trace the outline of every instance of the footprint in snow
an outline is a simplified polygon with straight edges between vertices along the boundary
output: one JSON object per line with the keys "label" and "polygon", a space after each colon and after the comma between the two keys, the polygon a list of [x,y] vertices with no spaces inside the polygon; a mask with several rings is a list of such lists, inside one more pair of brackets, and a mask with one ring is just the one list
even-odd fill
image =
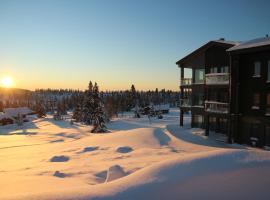
{"label": "footprint in snow", "polygon": [[55,156],[50,159],[50,162],[65,162],[69,161],[70,158],[67,156],[62,155],[60,156]]}
{"label": "footprint in snow", "polygon": [[123,146],[125,147],[121,147],[117,148],[116,152],[117,151],[119,153],[128,153],[133,151],[133,148],[132,148],[128,146]]}
{"label": "footprint in snow", "polygon": [[59,171],[54,171],[56,172],[52,175],[59,178],[64,178],[69,176],[70,175]]}

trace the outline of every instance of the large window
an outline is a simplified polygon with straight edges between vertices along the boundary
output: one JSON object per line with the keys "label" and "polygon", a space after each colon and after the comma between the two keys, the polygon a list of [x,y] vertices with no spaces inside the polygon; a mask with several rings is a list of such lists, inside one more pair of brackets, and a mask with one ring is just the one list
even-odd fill
{"label": "large window", "polygon": [[204,76],[205,72],[204,69],[196,69],[195,72],[195,83],[204,83]]}
{"label": "large window", "polygon": [[270,60],[268,60],[268,61],[267,65],[268,63],[267,68],[267,81],[269,81],[270,83]]}
{"label": "large window", "polygon": [[266,105],[266,114],[270,115],[270,93],[267,94]]}
{"label": "large window", "polygon": [[228,66],[224,66],[222,67],[221,68],[221,73],[228,73],[229,71],[229,67]]}
{"label": "large window", "polygon": [[261,73],[261,62],[257,61],[255,62],[254,63],[254,75],[252,76],[256,77],[260,77]]}
{"label": "large window", "polygon": [[216,67],[211,67],[210,69],[210,73],[217,73],[218,72],[218,68]]}
{"label": "large window", "polygon": [[260,107],[260,94],[259,93],[255,93],[253,96],[253,104],[252,109],[259,109]]}

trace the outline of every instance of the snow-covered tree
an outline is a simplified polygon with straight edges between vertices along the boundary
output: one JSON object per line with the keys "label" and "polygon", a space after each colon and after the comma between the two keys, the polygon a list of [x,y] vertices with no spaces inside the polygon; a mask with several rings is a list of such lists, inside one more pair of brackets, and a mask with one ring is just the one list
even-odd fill
{"label": "snow-covered tree", "polygon": [[78,102],[76,107],[75,108],[73,112],[73,114],[72,118],[77,122],[81,122],[82,120],[82,104],[79,102]]}
{"label": "snow-covered tree", "polygon": [[89,83],[88,89],[85,93],[83,105],[82,114],[82,121],[88,125],[91,125],[93,122],[93,113],[94,107],[93,90],[93,85],[91,81]]}
{"label": "snow-covered tree", "polygon": [[97,83],[95,83],[93,90],[93,129],[90,131],[93,133],[99,133],[106,132],[107,130],[105,123],[106,119],[105,115],[104,108],[102,101],[99,94],[99,91]]}
{"label": "snow-covered tree", "polygon": [[41,118],[46,116],[46,112],[44,104],[42,101],[38,101],[35,107],[36,107],[35,110],[36,112],[38,117]]}

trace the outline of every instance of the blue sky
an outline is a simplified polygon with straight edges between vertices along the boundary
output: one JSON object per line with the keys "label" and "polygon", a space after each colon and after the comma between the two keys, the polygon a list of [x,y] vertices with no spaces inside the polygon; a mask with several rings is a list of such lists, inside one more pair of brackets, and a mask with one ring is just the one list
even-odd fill
{"label": "blue sky", "polygon": [[174,63],[179,59],[208,41],[221,38],[240,41],[261,37],[270,32],[270,1],[264,0],[228,0],[224,1],[218,0],[177,0],[166,0],[161,1],[155,0],[75,0],[0,0],[0,76],[8,75],[13,77],[16,87],[29,89],[42,88],[73,88],[86,89],[89,80],[97,81],[102,89],[128,89],[132,83],[140,90],[159,88],[178,90],[179,80],[179,70]]}

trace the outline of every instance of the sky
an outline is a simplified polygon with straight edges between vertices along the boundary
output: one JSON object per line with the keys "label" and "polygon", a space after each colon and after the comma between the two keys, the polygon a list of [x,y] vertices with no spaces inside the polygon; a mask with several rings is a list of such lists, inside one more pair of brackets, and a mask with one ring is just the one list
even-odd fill
{"label": "sky", "polygon": [[229,40],[242,41],[264,36],[270,33],[270,0],[146,0],[0,0],[0,77],[9,76],[13,78],[15,87],[33,90],[37,88],[61,88],[86,89],[89,81],[97,82],[102,90],[112,90],[129,89],[133,83],[138,90],[158,89],[169,89],[177,91],[179,87],[180,71],[175,62],[210,40],[222,38]]}

